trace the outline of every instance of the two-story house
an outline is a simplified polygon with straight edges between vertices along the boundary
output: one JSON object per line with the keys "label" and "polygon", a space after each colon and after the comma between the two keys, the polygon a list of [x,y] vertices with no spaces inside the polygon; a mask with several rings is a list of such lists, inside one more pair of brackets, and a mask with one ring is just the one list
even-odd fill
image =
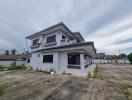
{"label": "two-story house", "polygon": [[34,34],[27,37],[26,38],[26,39],[31,40],[31,47],[30,45],[31,53],[31,58],[30,56],[27,60],[27,66],[30,66],[34,68],[48,69],[46,70],[52,69],[63,72],[63,71],[70,72],[74,72],[72,71],[78,72],[82,72],[87,71],[87,68],[92,64],[91,59],[96,53],[96,51],[94,47],[94,43],[92,42],[85,42],[84,38],[82,36],[79,32],[72,32],[65,24],[61,22],[48,28]]}

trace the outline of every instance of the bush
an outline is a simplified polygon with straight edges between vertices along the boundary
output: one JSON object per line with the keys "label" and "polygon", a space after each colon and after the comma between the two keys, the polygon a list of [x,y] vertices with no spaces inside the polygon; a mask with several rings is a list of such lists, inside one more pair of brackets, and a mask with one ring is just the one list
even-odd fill
{"label": "bush", "polygon": [[98,78],[98,66],[96,64],[96,69],[95,67],[94,71],[88,72],[88,77],[94,78]]}
{"label": "bush", "polygon": [[132,54],[131,52],[128,56],[128,59],[132,65]]}
{"label": "bush", "polygon": [[5,67],[0,65],[0,71],[2,71],[7,68]]}

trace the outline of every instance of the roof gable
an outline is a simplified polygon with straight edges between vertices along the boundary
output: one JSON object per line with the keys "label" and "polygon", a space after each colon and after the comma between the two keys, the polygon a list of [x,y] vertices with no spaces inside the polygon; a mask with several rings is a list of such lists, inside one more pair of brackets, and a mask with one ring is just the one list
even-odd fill
{"label": "roof gable", "polygon": [[84,41],[83,37],[80,35],[78,36],[77,34],[73,33],[72,32],[63,22],[61,22],[59,23],[54,25],[43,30],[38,32],[26,37],[26,39],[31,39],[37,36],[44,35],[55,32],[56,31],[61,31],[71,38],[75,38],[81,41]]}

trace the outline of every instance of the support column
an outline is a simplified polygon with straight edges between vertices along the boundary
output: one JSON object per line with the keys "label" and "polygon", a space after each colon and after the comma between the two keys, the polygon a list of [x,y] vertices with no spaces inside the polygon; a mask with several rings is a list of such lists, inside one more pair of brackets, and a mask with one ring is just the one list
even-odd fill
{"label": "support column", "polygon": [[85,69],[84,58],[84,54],[80,54],[80,58],[81,70],[84,71]]}

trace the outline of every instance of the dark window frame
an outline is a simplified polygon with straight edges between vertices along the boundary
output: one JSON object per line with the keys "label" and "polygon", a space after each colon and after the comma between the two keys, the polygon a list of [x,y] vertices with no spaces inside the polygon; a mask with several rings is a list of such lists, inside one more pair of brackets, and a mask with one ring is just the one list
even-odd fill
{"label": "dark window frame", "polygon": [[30,63],[30,59],[28,57],[27,62],[28,63]]}
{"label": "dark window frame", "polygon": [[56,35],[51,35],[53,36],[49,36],[46,38],[46,42],[47,44],[56,42]]}
{"label": "dark window frame", "polygon": [[53,63],[53,54],[48,54],[50,55],[43,55],[43,63]]}
{"label": "dark window frame", "polygon": [[68,64],[76,64],[74,65],[79,64],[80,64],[80,54],[78,53],[74,53],[76,54],[68,54]]}
{"label": "dark window frame", "polygon": [[62,35],[62,40],[67,38],[66,37],[65,35]]}
{"label": "dark window frame", "polygon": [[80,63],[81,65],[80,58],[80,54],[78,53],[70,53],[66,56],[68,56],[68,66],[66,67],[73,69],[80,69],[81,67]]}
{"label": "dark window frame", "polygon": [[39,39],[34,39],[32,43],[33,46],[36,45],[40,44],[39,43]]}

